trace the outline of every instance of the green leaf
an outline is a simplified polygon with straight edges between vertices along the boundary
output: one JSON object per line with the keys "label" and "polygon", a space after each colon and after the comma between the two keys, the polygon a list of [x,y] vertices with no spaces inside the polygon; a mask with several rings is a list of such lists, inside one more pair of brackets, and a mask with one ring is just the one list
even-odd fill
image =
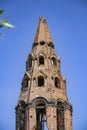
{"label": "green leaf", "polygon": [[1,26],[5,26],[9,28],[14,28],[15,26],[11,24],[6,21],[4,21],[0,19],[0,24]]}
{"label": "green leaf", "polygon": [[5,10],[0,10],[0,15],[2,15],[4,11]]}
{"label": "green leaf", "polygon": [[9,28],[14,28],[14,25],[11,24],[5,21],[4,21],[3,25]]}

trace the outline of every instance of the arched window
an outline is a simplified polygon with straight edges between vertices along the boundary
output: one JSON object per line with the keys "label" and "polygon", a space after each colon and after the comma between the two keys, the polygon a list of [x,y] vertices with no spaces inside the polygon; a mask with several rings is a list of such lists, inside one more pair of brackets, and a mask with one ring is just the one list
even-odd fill
{"label": "arched window", "polygon": [[54,49],[54,46],[52,42],[49,42],[48,45],[49,46]]}
{"label": "arched window", "polygon": [[28,69],[30,69],[32,66],[33,58],[31,54],[29,54],[27,64]]}
{"label": "arched window", "polygon": [[24,84],[25,86],[23,87],[27,88],[28,86],[28,79],[25,79]]}
{"label": "arched window", "polygon": [[29,61],[29,68],[32,67],[32,58],[30,58]]}
{"label": "arched window", "polygon": [[55,86],[58,88],[60,88],[60,79],[57,77],[55,77]]}
{"label": "arched window", "polygon": [[28,88],[28,79],[24,79],[24,81],[22,83],[22,89],[24,89]]}
{"label": "arched window", "polygon": [[38,101],[37,105],[36,103],[36,130],[45,130],[46,127],[47,129],[46,122],[46,112],[45,105],[44,101],[39,101],[41,102]]}
{"label": "arched window", "polygon": [[43,76],[39,76],[38,79],[38,86],[44,86],[44,80]]}
{"label": "arched window", "polygon": [[58,102],[57,107],[57,130],[64,130],[64,107],[62,103],[63,102]]}
{"label": "arched window", "polygon": [[41,40],[40,45],[44,45],[45,43],[46,42],[42,41]]}
{"label": "arched window", "polygon": [[39,64],[43,65],[44,63],[44,58],[45,57],[41,56],[39,58]]}
{"label": "arched window", "polygon": [[32,48],[32,49],[38,45],[38,43],[36,42],[34,42]]}
{"label": "arched window", "polygon": [[52,57],[52,65],[57,66],[57,62],[55,58],[56,57]]}
{"label": "arched window", "polygon": [[19,126],[18,125],[19,129],[20,130],[24,130],[25,128],[25,113],[26,105],[24,101],[23,100],[21,101],[20,102],[17,109],[17,113],[16,117],[18,120],[17,119]]}

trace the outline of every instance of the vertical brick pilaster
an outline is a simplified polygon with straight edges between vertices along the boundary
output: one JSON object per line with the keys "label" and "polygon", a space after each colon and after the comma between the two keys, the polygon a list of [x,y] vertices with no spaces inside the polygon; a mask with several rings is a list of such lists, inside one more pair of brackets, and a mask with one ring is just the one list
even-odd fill
{"label": "vertical brick pilaster", "polygon": [[36,119],[35,108],[31,108],[33,107],[29,108],[29,129],[27,130],[35,130],[36,124],[35,117]]}
{"label": "vertical brick pilaster", "polygon": [[51,106],[47,106],[46,110],[47,120],[47,124],[48,130],[57,130],[57,126],[56,115],[56,107]]}
{"label": "vertical brick pilaster", "polygon": [[70,114],[72,114],[70,110],[68,109],[66,109],[65,112],[65,130],[72,130],[72,115]]}

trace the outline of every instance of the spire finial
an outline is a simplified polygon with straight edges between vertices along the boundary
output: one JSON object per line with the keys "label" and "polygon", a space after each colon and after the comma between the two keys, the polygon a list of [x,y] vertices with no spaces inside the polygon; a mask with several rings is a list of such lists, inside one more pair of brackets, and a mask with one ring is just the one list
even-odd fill
{"label": "spire finial", "polygon": [[48,42],[52,42],[52,40],[48,26],[45,18],[41,16],[39,19],[39,22],[38,27],[36,33],[35,40],[34,38],[34,43],[38,43],[42,41]]}

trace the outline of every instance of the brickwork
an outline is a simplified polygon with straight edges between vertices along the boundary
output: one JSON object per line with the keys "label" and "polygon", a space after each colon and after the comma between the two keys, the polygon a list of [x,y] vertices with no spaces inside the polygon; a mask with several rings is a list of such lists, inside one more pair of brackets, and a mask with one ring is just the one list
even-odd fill
{"label": "brickwork", "polygon": [[47,125],[49,130],[57,130],[57,126],[56,113],[56,107],[48,106],[47,107]]}
{"label": "brickwork", "polygon": [[36,125],[35,121],[36,123],[35,118],[35,109],[34,108],[30,108],[29,111],[29,130],[35,130]]}
{"label": "brickwork", "polygon": [[64,130],[72,130],[72,118],[71,111],[68,109],[66,109],[65,114],[65,125],[66,129]]}
{"label": "brickwork", "polygon": [[[41,17],[39,20],[39,23],[38,27],[32,48],[31,53],[28,55],[26,63],[26,71],[22,80],[20,96],[19,96],[16,108],[16,130],[42,130],[43,125],[42,127],[43,120],[46,116],[46,122],[48,129],[49,130],[72,130],[72,112],[66,92],[66,79],[62,76],[60,68],[60,57],[56,55],[54,48],[54,45],[49,31],[48,26],[45,19]],[[58,103],[62,104],[59,108]],[[63,123],[63,125],[60,124]],[[57,109],[62,109],[60,110]]]}

